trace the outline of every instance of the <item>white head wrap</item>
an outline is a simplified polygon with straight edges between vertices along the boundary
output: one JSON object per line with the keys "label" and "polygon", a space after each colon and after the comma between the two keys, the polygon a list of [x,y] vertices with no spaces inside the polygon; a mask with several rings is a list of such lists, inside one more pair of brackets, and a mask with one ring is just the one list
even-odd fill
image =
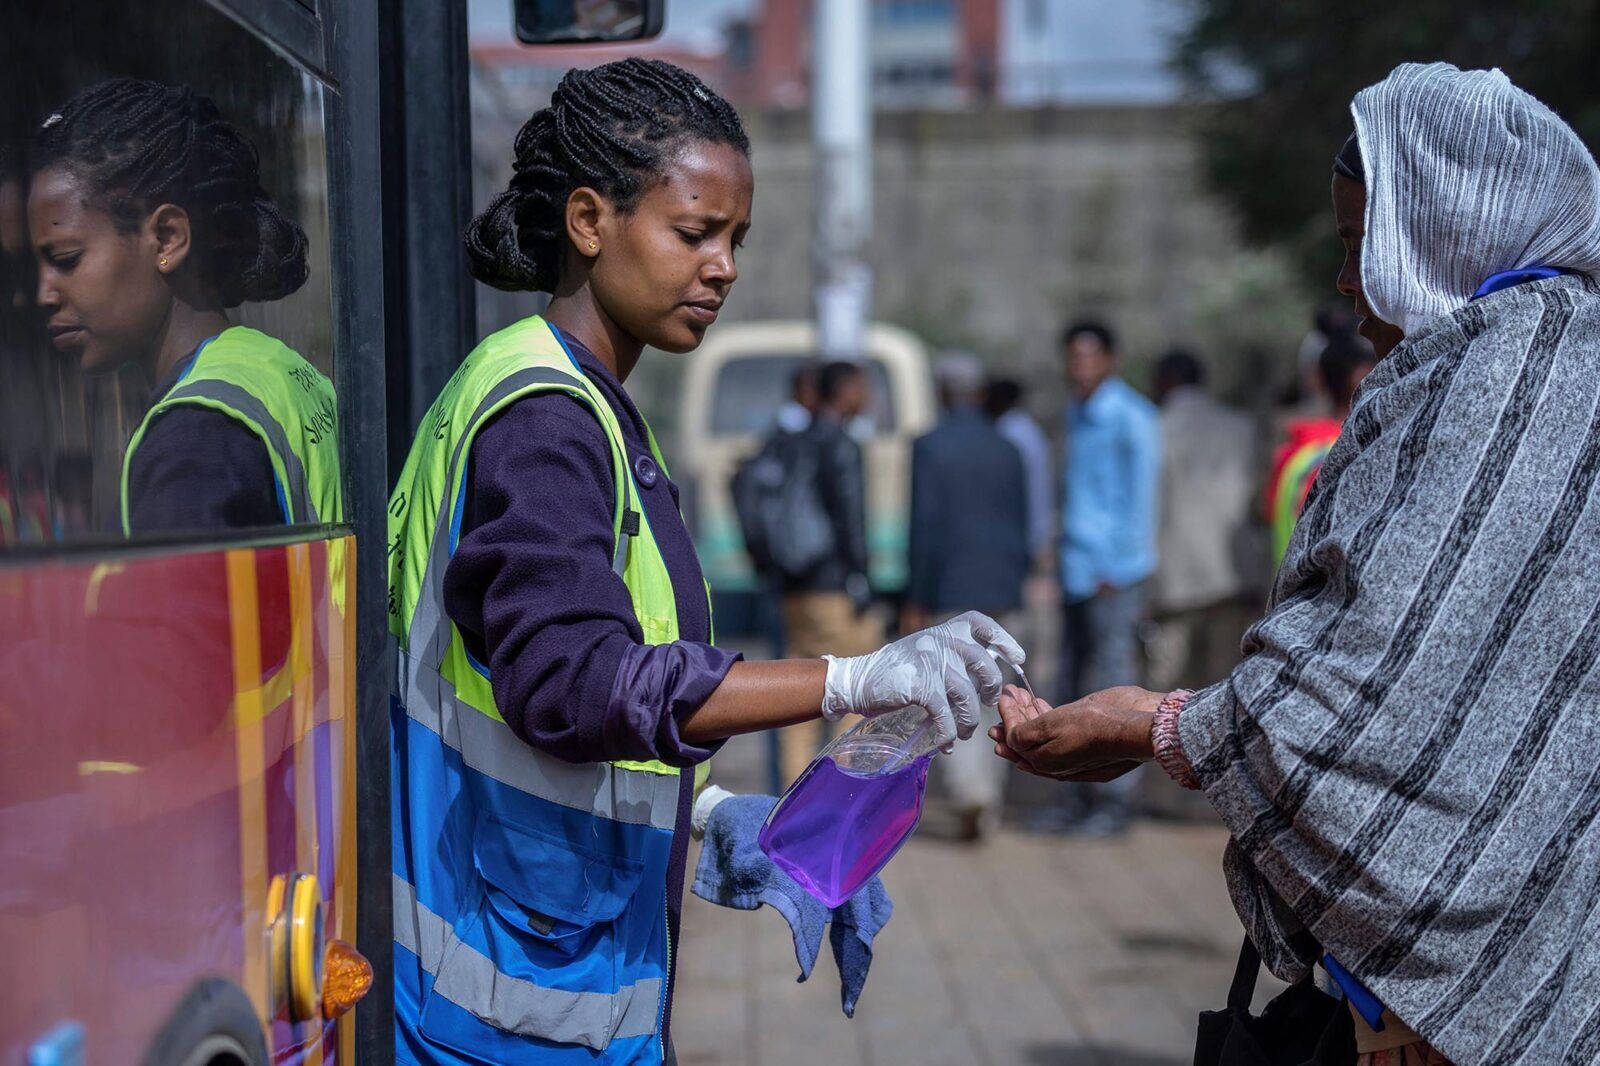
{"label": "white head wrap", "polygon": [[1535,266],[1558,267],[1585,274],[1600,274],[1600,170],[1579,138],[1550,108],[1517,87],[1499,70],[1462,71],[1447,63],[1405,64],[1354,97],[1352,112],[1365,168],[1367,197],[1360,273],[1366,300],[1378,316],[1410,334],[1426,321],[1464,306],[1486,278],[1497,272]]}

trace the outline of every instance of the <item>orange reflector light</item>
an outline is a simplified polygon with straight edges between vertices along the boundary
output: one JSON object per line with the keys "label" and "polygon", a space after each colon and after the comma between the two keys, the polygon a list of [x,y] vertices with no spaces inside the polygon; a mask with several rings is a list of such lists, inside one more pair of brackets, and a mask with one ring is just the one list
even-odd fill
{"label": "orange reflector light", "polygon": [[369,961],[352,946],[341,940],[333,939],[326,944],[323,965],[323,1013],[325,1018],[333,1019],[350,1010],[371,988],[374,978],[373,968]]}

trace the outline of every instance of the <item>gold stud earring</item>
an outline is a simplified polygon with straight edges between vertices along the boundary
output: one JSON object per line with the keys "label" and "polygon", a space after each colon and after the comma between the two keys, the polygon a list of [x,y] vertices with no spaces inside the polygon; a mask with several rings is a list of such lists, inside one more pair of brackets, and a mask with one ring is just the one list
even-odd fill
{"label": "gold stud earring", "polygon": [[158,265],[162,268],[166,268],[168,264],[168,260],[165,256],[158,259]]}
{"label": "gold stud earring", "polygon": [[592,252],[596,252],[598,249],[598,243],[591,240],[589,243],[589,250]]}

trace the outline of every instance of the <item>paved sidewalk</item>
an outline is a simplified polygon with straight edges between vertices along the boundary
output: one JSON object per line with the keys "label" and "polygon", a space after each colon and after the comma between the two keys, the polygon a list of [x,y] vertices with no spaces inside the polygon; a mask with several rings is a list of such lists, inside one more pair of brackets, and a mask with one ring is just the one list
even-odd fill
{"label": "paved sidewalk", "polygon": [[[786,923],[772,911],[740,912],[716,907],[688,895],[673,1032],[682,1066],[897,1066],[901,1063],[1004,1066],[1180,1066],[1192,1060],[1196,1013],[1223,1005],[1241,934],[1219,871],[1225,835],[1217,826],[1148,822],[1118,841],[1072,841],[1004,832],[978,846],[954,844],[921,830],[884,872],[896,914],[876,943],[875,960],[854,1020],[841,1013],[836,969],[826,943],[810,981],[801,985]],[[762,740],[740,738],[714,762],[714,779],[737,791],[759,790]],[[1264,977],[1257,1002],[1281,986]]]}

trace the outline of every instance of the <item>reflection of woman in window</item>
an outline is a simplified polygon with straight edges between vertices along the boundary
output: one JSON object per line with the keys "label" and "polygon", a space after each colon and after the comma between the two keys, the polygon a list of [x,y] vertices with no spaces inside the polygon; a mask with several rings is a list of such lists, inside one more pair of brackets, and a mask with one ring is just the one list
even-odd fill
{"label": "reflection of woman in window", "polygon": [[296,291],[307,278],[305,234],[271,200],[261,185],[256,150],[220,113],[214,103],[188,88],[118,78],[80,92],[41,124],[29,197],[29,223],[39,265],[38,301],[56,349],[74,354],[88,371],[108,371],[137,363],[153,385],[153,403],[127,448],[122,471],[122,516],[126,533],[336,521],[341,518],[334,395],[330,382],[298,354],[261,332],[231,324],[226,312],[245,301],[274,301]]}

